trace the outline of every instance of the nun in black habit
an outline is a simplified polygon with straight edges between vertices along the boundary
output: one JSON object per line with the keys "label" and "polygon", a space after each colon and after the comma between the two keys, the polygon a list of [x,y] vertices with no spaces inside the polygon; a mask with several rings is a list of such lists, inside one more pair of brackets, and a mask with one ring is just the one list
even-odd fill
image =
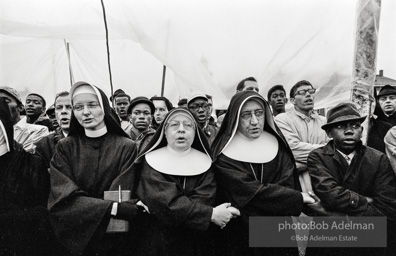
{"label": "nun in black habit", "polygon": [[[97,87],[84,82],[78,82],[72,86],[70,93],[73,109],[70,125],[70,131],[68,137],[59,142],[51,162],[50,174],[51,182],[51,191],[48,206],[52,226],[59,242],[70,252],[75,255],[119,255],[132,249],[127,247],[128,243],[133,245],[133,240],[126,234],[113,234],[105,233],[111,217],[132,221],[139,212],[138,208],[134,203],[129,201],[116,204],[112,201],[104,200],[104,191],[110,190],[112,184],[122,173],[130,170],[136,156],[136,148],[135,144],[120,127],[116,117],[111,109],[106,95]],[[132,177],[128,189],[134,190],[134,181]]]}
{"label": "nun in black habit", "polygon": [[230,102],[228,109],[218,134],[212,146],[215,173],[218,186],[218,200],[229,202],[241,211],[241,217],[232,222],[218,234],[217,250],[228,255],[298,255],[297,248],[281,248],[277,249],[267,248],[249,248],[248,238],[249,216],[299,216],[303,208],[305,202],[315,202],[308,194],[299,192],[298,180],[292,152],[280,131],[274,122],[273,117],[268,104],[262,96],[253,91],[244,91],[234,95]]}
{"label": "nun in black habit", "polygon": [[218,226],[223,227],[235,216],[239,216],[239,211],[226,202],[214,208],[216,188],[208,143],[204,134],[191,112],[184,108],[177,108],[170,111],[152,139],[139,156],[141,175],[137,192],[139,198],[148,208],[146,227],[140,244],[143,250],[141,255],[181,255],[185,256],[192,255],[210,255],[214,252],[208,229],[213,223]]}

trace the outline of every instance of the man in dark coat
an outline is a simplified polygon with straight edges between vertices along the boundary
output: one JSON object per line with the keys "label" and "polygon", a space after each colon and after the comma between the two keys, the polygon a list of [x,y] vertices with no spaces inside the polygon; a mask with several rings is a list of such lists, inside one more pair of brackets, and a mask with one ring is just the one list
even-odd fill
{"label": "man in dark coat", "polygon": [[393,87],[389,85],[384,85],[386,86],[382,87],[377,97],[378,102],[382,110],[382,115],[378,115],[380,120],[386,121],[387,122],[394,126],[396,125],[396,89]]}
{"label": "man in dark coat", "polygon": [[59,141],[67,136],[69,132],[71,115],[72,109],[71,100],[69,96],[69,92],[65,91],[60,93],[56,95],[54,106],[56,119],[59,126],[54,132],[43,138],[35,144],[36,146],[36,152],[42,156],[43,156],[46,161],[48,169],[50,166],[50,162],[53,155],[55,151],[55,147]]}
{"label": "man in dark coat", "polygon": [[[315,193],[320,199],[324,208],[327,210],[344,214],[350,216],[386,216],[388,219],[388,231],[392,231],[396,217],[396,178],[389,161],[387,157],[382,153],[369,147],[362,145],[361,139],[363,128],[360,126],[366,117],[361,117],[355,106],[351,103],[342,103],[329,110],[327,117],[327,123],[321,127],[332,139],[326,146],[316,149],[309,154],[308,161],[308,170],[312,180],[313,189]],[[392,234],[388,239],[388,245],[395,244]],[[357,249],[350,249],[348,253],[362,253]]]}

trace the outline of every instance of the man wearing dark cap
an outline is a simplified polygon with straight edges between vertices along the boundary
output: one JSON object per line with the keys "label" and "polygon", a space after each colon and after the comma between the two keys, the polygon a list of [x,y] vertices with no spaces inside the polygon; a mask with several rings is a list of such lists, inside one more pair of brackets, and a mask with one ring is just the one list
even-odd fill
{"label": "man wearing dark cap", "polygon": [[281,113],[285,113],[285,106],[287,102],[286,92],[283,86],[281,85],[275,85],[268,90],[267,97],[268,101],[272,109],[273,115],[276,116]]}
{"label": "man wearing dark cap", "polygon": [[187,101],[187,104],[188,108],[193,114],[196,117],[201,128],[204,132],[208,140],[209,144],[210,145],[211,145],[218,132],[219,128],[213,125],[209,124],[208,120],[209,116],[209,111],[210,107],[208,103],[208,100],[206,96],[207,95],[202,92],[198,91],[193,91],[190,95]]}
{"label": "man wearing dark cap", "polygon": [[187,108],[187,98],[181,98],[178,103],[179,108],[180,107],[184,107]]}
{"label": "man wearing dark cap", "polygon": [[117,89],[113,94],[113,95],[109,97],[110,101],[113,103],[114,103],[113,101],[118,94],[125,94],[125,91],[121,89]]}
{"label": "man wearing dark cap", "polygon": [[21,118],[20,113],[24,110],[24,106],[23,105],[22,100],[18,92],[14,89],[10,87],[4,86],[0,86],[0,97],[3,97],[8,105],[11,113],[11,117],[14,125],[19,122]]}
{"label": "man wearing dark cap", "polygon": [[[143,147],[139,147],[139,143],[147,136],[151,136],[156,132],[152,127],[151,129],[152,115],[154,114],[155,108],[152,102],[148,98],[141,96],[133,98],[128,108],[128,114],[130,117],[130,122],[132,123],[132,127],[131,131],[128,135],[136,142],[138,143],[138,148],[139,150]],[[149,142],[145,140],[146,144]]]}
{"label": "man wearing dark cap", "polygon": [[56,130],[59,126],[59,125],[56,119],[55,109],[54,105],[52,105],[45,111],[47,112],[45,112],[48,117],[51,121],[53,129]]}
{"label": "man wearing dark cap", "polygon": [[379,104],[382,110],[384,115],[383,116],[379,115],[380,119],[389,123],[393,126],[395,126],[396,124],[396,89],[393,87],[389,85],[385,85],[385,86],[381,88],[380,92],[378,93],[377,98]]}
{"label": "man wearing dark cap", "polygon": [[14,88],[4,86],[0,86],[0,97],[4,98],[9,107],[14,127],[14,138],[18,143],[22,144],[24,149],[29,152],[34,153],[35,149],[34,143],[38,142],[41,139],[49,134],[48,128],[46,126],[27,123],[26,121],[27,117],[21,118],[20,114],[24,109],[21,98],[18,92]]}
{"label": "man wearing dark cap", "polygon": [[[386,216],[388,219],[388,229],[390,228],[389,224],[393,225],[396,218],[396,176],[386,155],[374,149],[363,145],[361,141],[363,128],[361,124],[367,117],[361,117],[355,106],[351,103],[341,103],[328,111],[327,118],[327,123],[321,127],[323,128],[331,139],[325,146],[314,150],[309,154],[308,161],[308,171],[310,175],[314,192],[320,199],[324,208],[329,211],[336,212],[350,216]],[[338,254],[341,255],[350,255],[348,254]]]}
{"label": "man wearing dark cap", "polygon": [[31,93],[26,97],[25,104],[26,118],[26,122],[29,124],[33,124],[46,126],[49,130],[49,131],[53,131],[54,129],[51,121],[48,117],[45,112],[46,110],[46,102],[44,98],[40,95],[35,93]]}

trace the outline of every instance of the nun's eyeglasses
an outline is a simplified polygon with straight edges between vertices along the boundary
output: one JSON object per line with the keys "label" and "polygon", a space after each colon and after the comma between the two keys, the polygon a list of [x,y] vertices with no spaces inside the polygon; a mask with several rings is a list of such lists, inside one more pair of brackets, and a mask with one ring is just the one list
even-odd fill
{"label": "nun's eyeglasses", "polygon": [[244,120],[250,120],[252,118],[253,114],[257,117],[255,118],[260,118],[264,115],[265,111],[263,110],[253,110],[255,111],[250,111],[244,112],[239,116]]}
{"label": "nun's eyeglasses", "polygon": [[184,122],[172,121],[168,123],[167,122],[167,126],[172,130],[174,130],[174,131],[179,129],[180,125],[182,125],[186,130],[190,131],[195,129],[195,127],[193,123],[194,122]]}
{"label": "nun's eyeglasses", "polygon": [[73,106],[73,110],[76,111],[82,111],[84,108],[85,105],[88,109],[95,109],[101,105],[97,102],[90,102],[92,103],[84,104],[77,104]]}

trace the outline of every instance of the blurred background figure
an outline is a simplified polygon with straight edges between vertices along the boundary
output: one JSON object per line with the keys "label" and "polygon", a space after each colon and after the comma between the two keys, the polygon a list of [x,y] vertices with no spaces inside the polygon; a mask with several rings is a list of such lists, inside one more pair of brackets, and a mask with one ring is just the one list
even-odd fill
{"label": "blurred background figure", "polygon": [[168,112],[173,109],[173,106],[171,102],[165,97],[153,96],[153,97],[149,99],[153,102],[155,108],[154,117],[152,121],[153,127],[153,129],[157,129],[158,127],[163,121]]}
{"label": "blurred background figure", "polygon": [[122,129],[129,135],[133,126],[130,122],[130,118],[128,114],[128,110],[130,103],[130,96],[122,92],[120,92],[114,95],[114,104],[116,112],[120,120]]}
{"label": "blurred background figure", "polygon": [[259,93],[259,87],[257,81],[254,77],[249,77],[240,81],[237,86],[236,91],[237,92],[245,91],[247,90],[254,91],[258,93]]}
{"label": "blurred background figure", "polygon": [[268,101],[271,107],[273,115],[276,116],[281,113],[285,113],[285,106],[288,101],[286,96],[286,92],[283,86],[281,85],[275,85],[269,89],[267,96]]}

